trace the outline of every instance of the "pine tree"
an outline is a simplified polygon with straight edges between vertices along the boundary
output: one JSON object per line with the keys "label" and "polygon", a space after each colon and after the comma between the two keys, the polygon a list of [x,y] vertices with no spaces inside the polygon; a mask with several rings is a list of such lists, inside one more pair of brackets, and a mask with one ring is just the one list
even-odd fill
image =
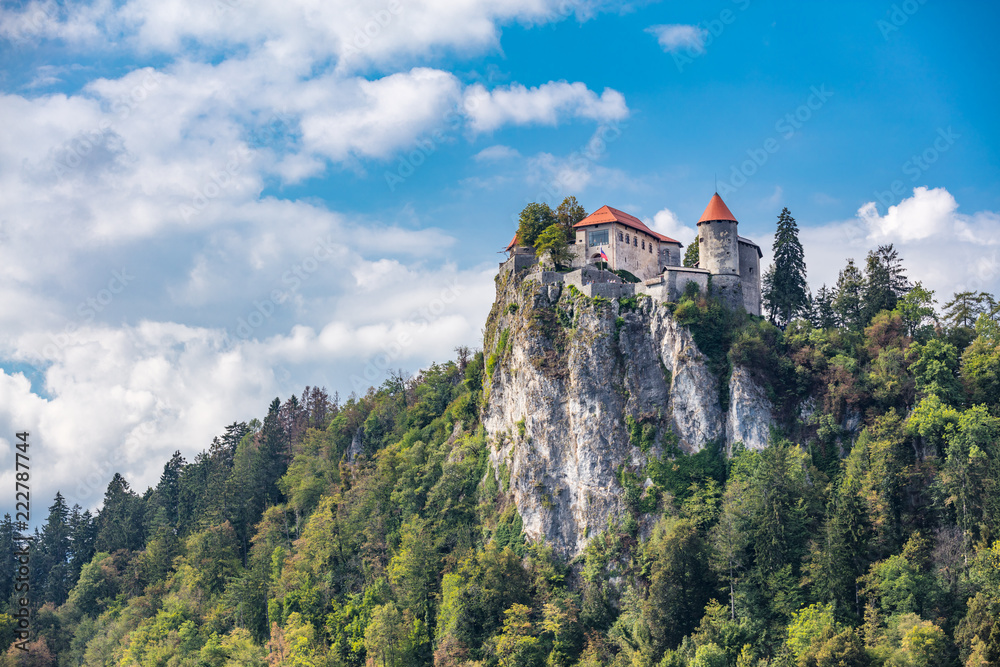
{"label": "pine tree", "polygon": [[96,532],[97,526],[90,511],[86,510],[82,511],[79,505],[75,504],[70,513],[69,521],[71,548],[70,565],[70,580],[76,583],[83,566],[91,560],[95,552]]}
{"label": "pine tree", "polygon": [[855,264],[853,259],[849,259],[846,266],[839,274],[833,302],[833,307],[840,325],[850,329],[858,330],[864,326],[863,300],[864,276]]}
{"label": "pine tree", "polygon": [[106,491],[103,506],[98,516],[99,528],[95,546],[98,551],[111,553],[121,549],[137,551],[145,545],[144,500],[131,490],[129,484],[120,473],[115,473]]}
{"label": "pine tree", "polygon": [[988,293],[982,292],[965,291],[955,293],[952,299],[944,305],[944,320],[951,328],[972,328],[980,314],[987,312],[986,305],[986,299],[991,297]]}
{"label": "pine tree", "polygon": [[798,237],[798,227],[788,208],[784,208],[778,217],[777,230],[772,248],[774,252],[774,261],[764,281],[762,297],[771,322],[784,327],[796,317],[806,312],[808,301],[806,282],[806,270],[803,249]]}
{"label": "pine tree", "polygon": [[11,515],[7,512],[0,523],[0,560],[0,596],[0,602],[5,603],[10,597],[14,590],[14,574],[16,570],[14,557],[15,543],[15,533]]}
{"label": "pine tree", "polygon": [[183,509],[181,479],[186,463],[178,449],[165,465],[155,492],[155,502],[152,508],[154,526],[166,526],[176,532],[180,527],[182,517],[185,513]]}
{"label": "pine tree", "polygon": [[814,324],[817,328],[826,329],[831,328],[836,326],[836,316],[834,308],[834,302],[835,292],[824,284],[819,288],[813,301],[812,318]]}
{"label": "pine tree", "polygon": [[882,310],[893,310],[900,299],[910,290],[911,286],[906,277],[901,258],[891,244],[880,246],[875,250],[869,252],[866,259],[866,271],[863,296],[864,324],[868,323]]}
{"label": "pine tree", "polygon": [[38,548],[39,556],[33,569],[39,581],[45,601],[60,605],[65,602],[72,584],[69,577],[70,571],[71,537],[69,521],[70,512],[61,493],[57,492],[53,503],[49,508],[49,514],[41,533],[41,538]]}

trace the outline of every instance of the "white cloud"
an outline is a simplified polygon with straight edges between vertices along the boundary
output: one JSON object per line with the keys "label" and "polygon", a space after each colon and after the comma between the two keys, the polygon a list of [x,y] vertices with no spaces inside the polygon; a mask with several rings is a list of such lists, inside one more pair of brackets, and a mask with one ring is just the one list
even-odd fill
{"label": "white cloud", "polygon": [[679,219],[675,213],[668,209],[664,208],[656,213],[651,221],[646,220],[646,224],[652,229],[662,234],[679,241],[685,246],[689,244],[697,234],[695,229],[686,225]]}
{"label": "white cloud", "polygon": [[473,157],[477,162],[487,161],[500,161],[520,157],[521,154],[516,149],[503,145],[493,145],[482,150]]}
{"label": "white cloud", "polygon": [[623,120],[629,113],[623,94],[607,87],[599,96],[580,82],[570,83],[560,81],[547,83],[537,87],[528,88],[519,84],[487,90],[480,84],[474,84],[465,91],[464,109],[475,132],[489,132],[509,123],[520,125],[537,123],[555,125],[561,117],[584,118],[601,122]]}
{"label": "white cloud", "polygon": [[[33,456],[45,463],[46,474],[35,483],[40,498],[51,498],[60,489],[69,501],[93,507],[113,473],[120,470],[139,490],[155,483],[166,459],[178,447],[189,460],[231,421],[260,417],[275,394],[286,398],[307,384],[324,385],[346,394],[357,385],[381,384],[388,369],[421,367],[453,357],[453,348],[460,344],[475,345],[492,299],[494,269],[459,271],[453,265],[430,270],[386,259],[357,265],[358,288],[307,300],[306,308],[325,308],[319,328],[297,325],[270,337],[246,336],[235,327],[229,331],[153,321],[121,326],[84,326],[55,340],[44,330],[26,331],[4,347],[2,356],[45,367],[46,400],[35,395],[22,375],[0,373],[0,433],[29,430],[36,445]],[[9,439],[0,447],[1,483],[10,481],[12,456]]]}
{"label": "white cloud", "polygon": [[[44,375],[45,390],[36,396],[22,374],[0,371],[0,434],[26,428],[34,434],[47,474],[37,487],[40,498],[52,498],[56,489],[87,506],[98,501],[112,473],[121,470],[139,490],[156,481],[165,460],[178,446],[189,459],[234,419],[260,417],[275,394],[284,397],[310,383],[347,391],[382,382],[389,367],[414,369],[449,358],[458,344],[476,345],[494,293],[495,265],[461,269],[445,261],[456,239],[411,213],[345,216],[311,200],[283,200],[261,194],[341,168],[361,175],[426,145],[508,125],[554,124],[570,118],[604,122],[627,116],[624,98],[616,91],[593,92],[583,83],[552,82],[530,89],[514,84],[488,91],[482,83],[466,86],[449,72],[426,65],[443,56],[497,49],[500,25],[564,20],[560,0],[425,0],[397,4],[391,0],[209,0],[94,0],[59,4],[47,1],[0,7],[0,35],[27,49],[46,40],[59,41],[72,57],[87,50],[110,54],[109,61],[165,62],[108,78],[93,78],[71,93],[37,94],[65,73],[46,65],[26,74],[27,94],[0,93],[0,192],[4,192],[0,250],[0,367],[29,364]],[[544,155],[533,166],[536,178],[561,178],[570,187],[617,175],[592,163],[584,166]],[[477,160],[517,157],[513,148],[482,150]],[[10,440],[0,442],[0,470],[9,471]],[[586,2],[573,5],[582,21],[595,5]],[[475,110],[466,105],[477,95],[484,103]]]}
{"label": "white cloud", "polygon": [[970,214],[959,213],[959,204],[945,188],[916,187],[911,196],[890,207],[885,215],[879,215],[874,201],[862,206],[854,219],[801,228],[800,235],[804,248],[810,283],[814,291],[822,284],[833,286],[848,257],[863,265],[867,251],[891,242],[902,258],[910,279],[920,281],[935,292],[940,304],[955,292],[969,289],[1000,293],[1000,214],[988,210]]}
{"label": "white cloud", "polygon": [[564,157],[543,152],[531,157],[527,160],[525,172],[527,181],[541,190],[539,196],[543,199],[551,199],[553,194],[564,195],[580,195],[593,184],[598,183],[604,188],[631,187],[627,175],[619,169],[605,167],[579,153]]}
{"label": "white cloud", "polygon": [[336,58],[341,70],[373,64],[398,64],[401,59],[414,59],[444,50],[465,53],[499,48],[499,25],[511,23],[535,24],[563,20],[574,15],[585,21],[601,3],[585,1],[568,4],[560,0],[423,0],[416,2],[397,0],[130,0],[121,4],[103,0],[69,2],[63,7],[50,0],[33,1],[20,8],[0,8],[0,36],[19,41],[57,39],[73,45],[97,49],[128,47],[142,52],[182,53],[193,43],[213,50],[266,49],[283,62],[307,60],[313,62]]}
{"label": "white cloud", "polygon": [[696,25],[674,24],[653,25],[645,31],[656,36],[659,44],[665,52],[674,52],[684,49],[699,52],[704,51],[705,41],[708,35],[708,31]]}
{"label": "white cloud", "polygon": [[875,202],[869,202],[858,211],[858,217],[869,227],[869,238],[879,242],[887,242],[902,243],[924,239],[945,232],[955,232],[955,213],[958,208],[958,204],[952,195],[943,188],[929,189],[925,187],[916,187],[913,192],[913,197],[902,200],[898,205],[890,206],[885,216],[879,216]]}

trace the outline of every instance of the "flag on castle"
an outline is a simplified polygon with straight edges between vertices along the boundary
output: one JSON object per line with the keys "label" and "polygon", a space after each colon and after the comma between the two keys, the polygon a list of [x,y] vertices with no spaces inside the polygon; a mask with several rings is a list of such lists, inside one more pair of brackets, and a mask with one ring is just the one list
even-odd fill
{"label": "flag on castle", "polygon": [[609,261],[607,256],[603,248],[603,246],[600,251],[600,254],[602,261],[607,262]]}

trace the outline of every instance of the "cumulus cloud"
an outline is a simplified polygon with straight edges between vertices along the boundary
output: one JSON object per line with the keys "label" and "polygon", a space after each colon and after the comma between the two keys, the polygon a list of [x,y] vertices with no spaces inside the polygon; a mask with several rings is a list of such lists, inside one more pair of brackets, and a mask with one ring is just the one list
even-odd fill
{"label": "cumulus cloud", "polygon": [[574,15],[584,21],[603,3],[583,1],[568,6],[560,0],[476,0],[460,3],[431,0],[415,3],[398,0],[230,0],[128,0],[123,3],[99,0],[58,3],[51,0],[36,0],[0,9],[0,36],[16,41],[61,40],[71,45],[102,49],[127,47],[141,52],[182,53],[192,42],[209,49],[230,50],[266,48],[286,62],[298,60],[319,61],[336,58],[341,69],[355,68],[370,64],[392,64],[445,49],[460,53],[498,48],[500,24],[515,22],[533,24],[564,20]]}
{"label": "cumulus cloud", "polygon": [[1000,289],[1000,213],[984,210],[971,214],[962,214],[953,195],[945,188],[916,187],[912,194],[880,216],[874,201],[860,207],[855,218],[816,226],[804,226],[800,231],[811,285],[814,290],[822,284],[833,285],[849,256],[862,264],[868,251],[891,242],[903,258],[910,280],[920,280],[925,286],[935,290],[939,301],[948,299],[955,291],[980,290],[997,293]]}
{"label": "cumulus cloud", "polygon": [[674,212],[666,207],[655,214],[652,221],[646,220],[647,225],[652,229],[662,234],[679,241],[686,246],[688,245],[697,234],[695,229],[683,223]]}
{"label": "cumulus cloud", "polygon": [[705,42],[708,32],[704,29],[696,25],[674,24],[653,25],[645,31],[656,36],[658,43],[665,52],[676,52],[683,49],[700,52],[704,50]]}
{"label": "cumulus cloud", "polygon": [[[456,344],[476,345],[493,295],[495,264],[459,267],[446,261],[455,238],[416,216],[341,214],[316,201],[264,195],[336,169],[363,175],[431,141],[438,145],[508,125],[553,124],[573,119],[599,123],[623,119],[629,111],[620,92],[592,92],[584,83],[550,82],[537,87],[465,85],[453,73],[431,66],[443,56],[497,49],[501,25],[565,20],[559,0],[440,2],[273,0],[94,0],[64,3],[37,0],[0,6],[0,36],[20,48],[63,49],[72,56],[89,49],[108,54],[108,62],[157,62],[119,75],[93,75],[78,87],[47,93],[67,72],[44,65],[26,74],[20,93],[1,92],[0,190],[4,193],[0,263],[0,400],[0,466],[10,471],[11,442],[1,434],[31,430],[47,472],[36,488],[43,499],[61,488],[70,501],[93,507],[115,470],[141,489],[156,482],[164,461],[177,447],[190,459],[232,420],[260,416],[274,395],[285,397],[308,384],[358,392],[383,380],[388,368],[416,369],[452,356]],[[577,160],[540,156],[533,177],[564,180],[569,188],[616,175],[595,165],[599,150],[582,168]],[[497,146],[479,153],[479,162],[518,156],[515,149]],[[32,368],[44,387],[34,390],[19,368]],[[585,1],[573,5],[581,21],[598,5]]]}
{"label": "cumulus cloud", "polygon": [[530,89],[520,84],[496,88],[489,92],[480,84],[475,84],[465,91],[464,107],[472,129],[477,132],[489,132],[507,124],[525,125],[535,123],[555,125],[561,117],[582,118],[604,122],[621,120],[629,114],[623,94],[607,87],[599,96],[581,82],[571,83],[560,81],[547,83]]}
{"label": "cumulus cloud", "polygon": [[[273,302],[258,310],[253,304],[230,330],[151,321],[121,326],[85,325],[68,332],[28,330],[4,346],[3,355],[44,368],[45,399],[34,393],[22,374],[0,372],[0,428],[4,434],[28,429],[37,445],[32,456],[44,465],[46,473],[35,483],[40,497],[51,497],[60,489],[70,501],[93,507],[113,472],[122,472],[139,490],[155,483],[164,462],[176,448],[190,459],[231,421],[260,416],[274,395],[285,397],[311,383],[348,391],[382,383],[389,368],[417,368],[452,357],[455,344],[475,344],[491,300],[493,270],[458,270],[451,265],[433,271],[387,259],[358,264],[354,273],[361,277],[355,290],[309,299],[306,308],[323,308],[318,327],[295,324],[269,337],[252,325],[276,316]],[[0,483],[11,482],[12,442],[0,439],[0,457],[4,462]]]}

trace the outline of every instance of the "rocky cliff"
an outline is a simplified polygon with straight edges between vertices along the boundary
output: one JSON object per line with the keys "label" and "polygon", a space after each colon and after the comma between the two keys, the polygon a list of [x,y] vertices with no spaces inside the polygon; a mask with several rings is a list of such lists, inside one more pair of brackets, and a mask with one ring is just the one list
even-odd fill
{"label": "rocky cliff", "polygon": [[491,469],[503,491],[513,496],[529,538],[543,537],[561,553],[571,556],[580,552],[589,538],[606,528],[609,517],[622,517],[627,510],[625,490],[619,482],[621,471],[642,471],[650,459],[671,451],[696,452],[712,441],[725,443],[728,450],[736,441],[754,449],[765,447],[773,415],[765,393],[744,369],[736,368],[729,379],[729,407],[725,412],[720,406],[719,378],[715,377],[687,328],[678,325],[669,308],[646,297],[615,300],[588,297],[562,283],[542,285],[527,272],[507,273],[497,277],[497,297],[488,321],[484,345],[487,368],[484,423],[491,442]]}

